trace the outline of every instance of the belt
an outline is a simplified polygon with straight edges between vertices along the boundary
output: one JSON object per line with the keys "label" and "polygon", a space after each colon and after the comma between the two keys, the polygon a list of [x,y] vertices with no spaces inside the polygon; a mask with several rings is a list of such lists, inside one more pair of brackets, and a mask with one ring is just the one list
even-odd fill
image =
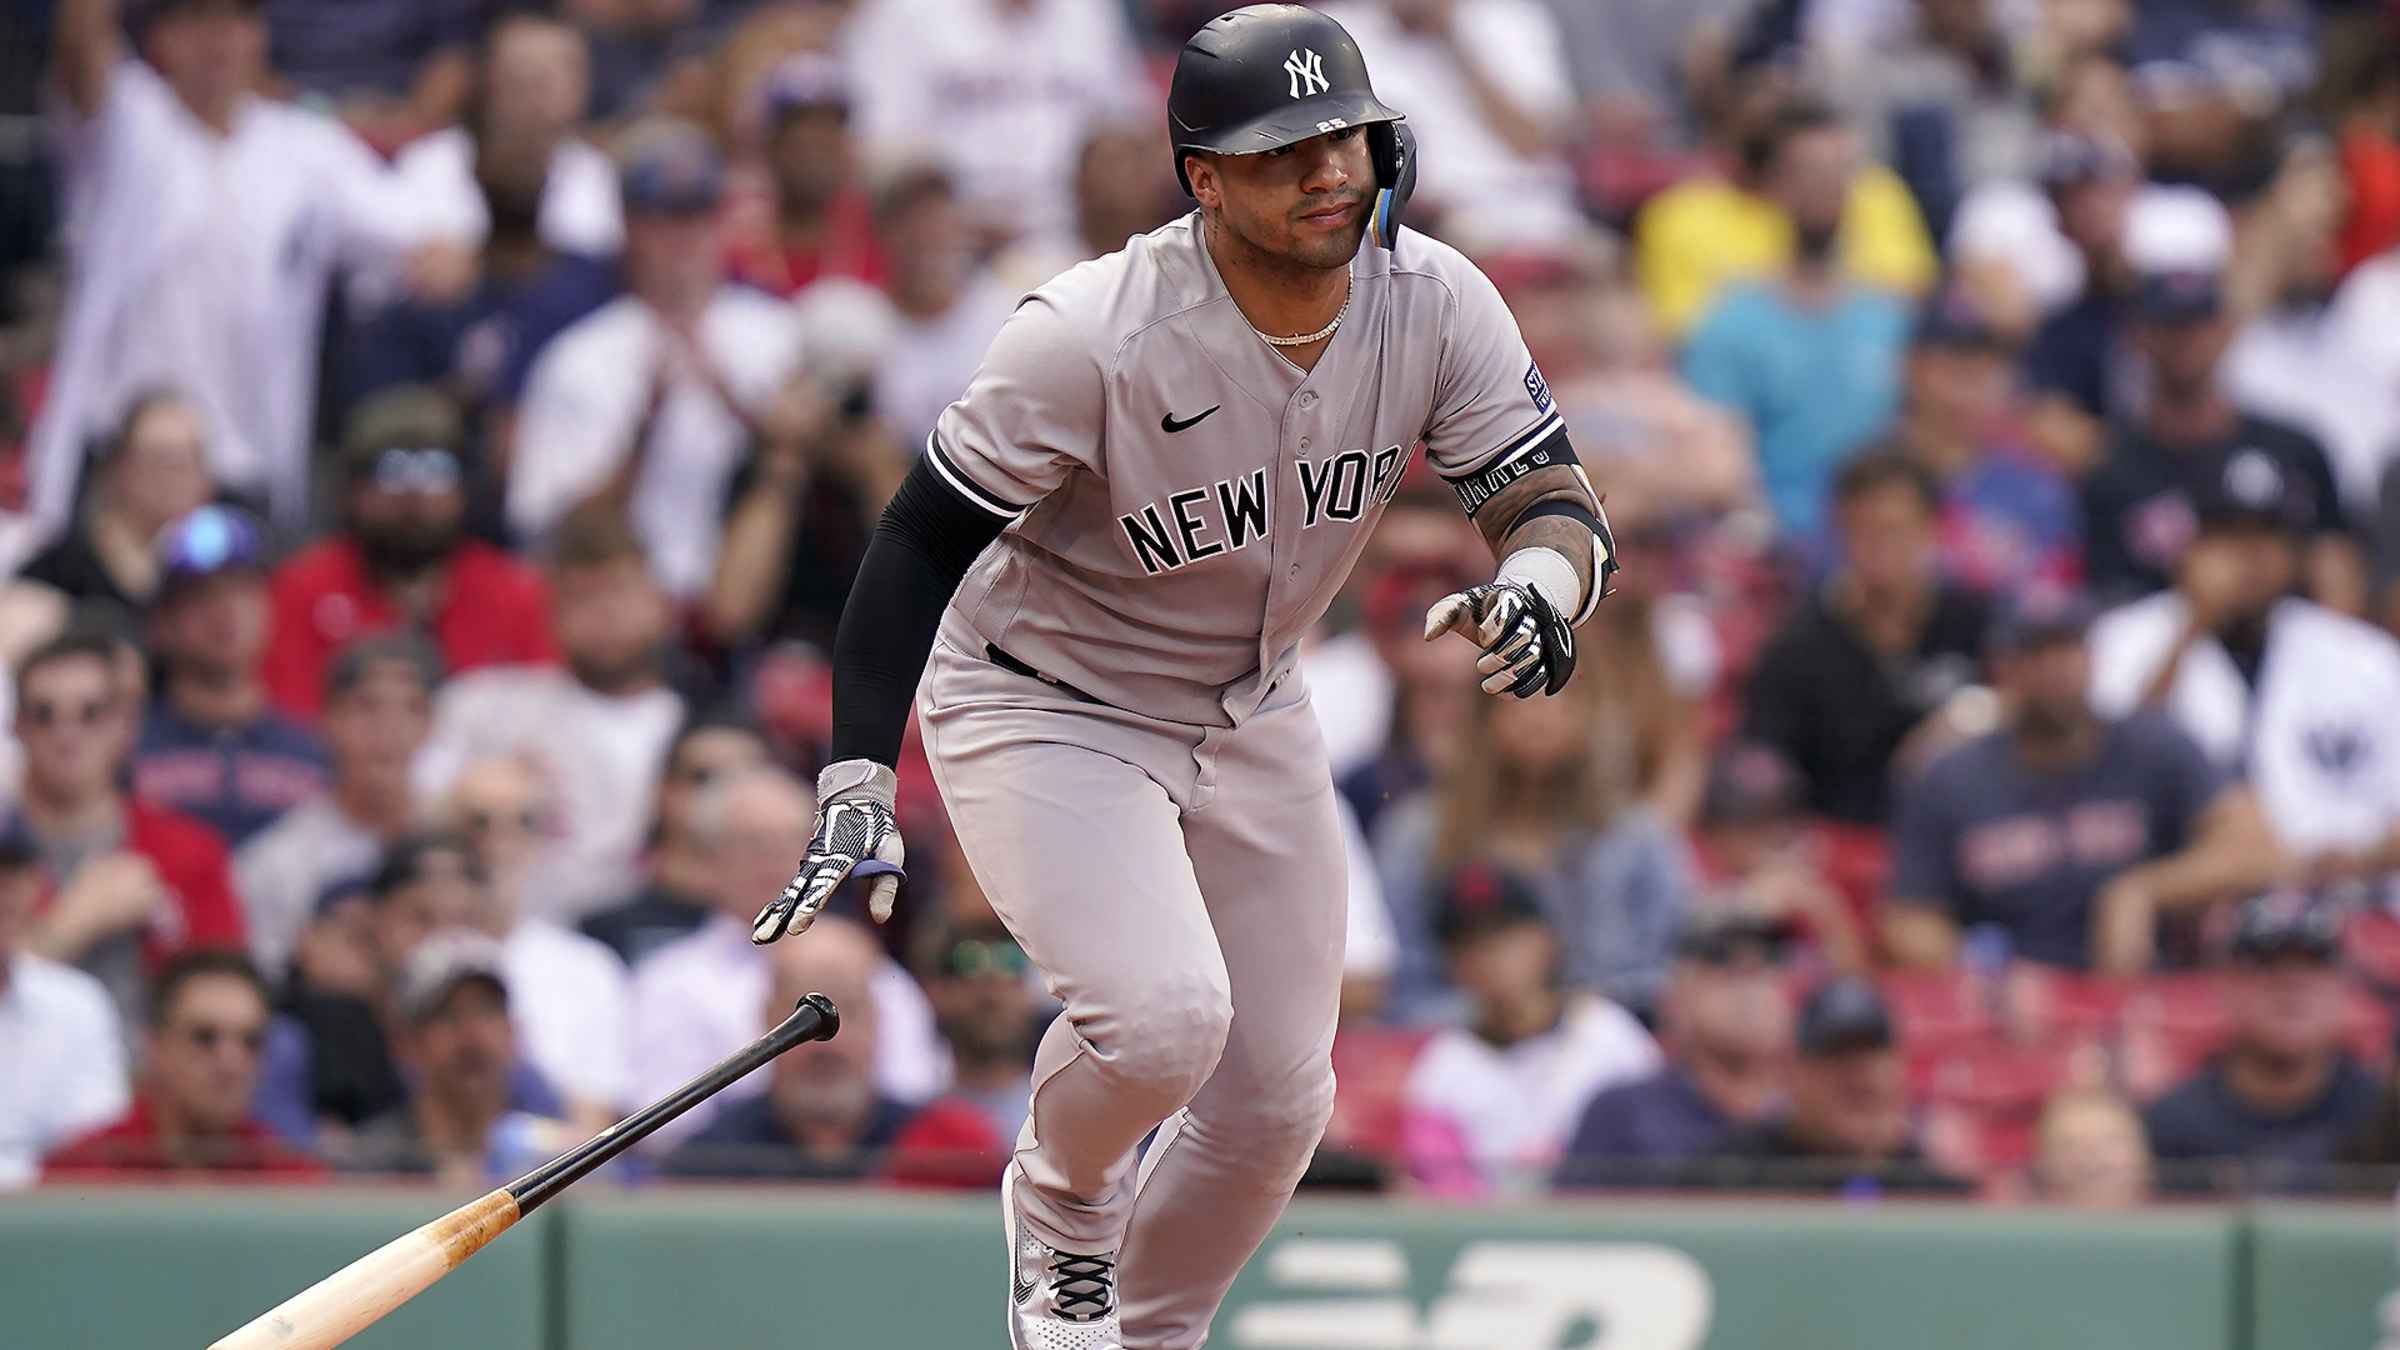
{"label": "belt", "polygon": [[1018,659],[993,644],[986,643],[986,657],[994,664],[1013,673],[1040,681],[1083,702],[1106,706],[1112,706],[1083,690],[1042,672]]}

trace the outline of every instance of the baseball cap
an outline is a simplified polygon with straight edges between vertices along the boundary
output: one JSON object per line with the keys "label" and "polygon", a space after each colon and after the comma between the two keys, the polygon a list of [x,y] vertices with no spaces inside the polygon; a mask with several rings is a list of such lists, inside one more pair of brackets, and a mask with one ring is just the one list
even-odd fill
{"label": "baseball cap", "polygon": [[2056,131],[2044,137],[2036,153],[2036,179],[2046,191],[2055,192],[2102,180],[2137,180],[2144,175],[2141,161],[2128,146],[2116,138],[2075,131]]}
{"label": "baseball cap", "polygon": [[1933,291],[1919,308],[1911,334],[1912,346],[2001,353],[2013,345],[1980,303],[1962,286],[1948,286]]}
{"label": "baseball cap", "polygon": [[715,211],[723,198],[726,168],[714,141],[696,125],[664,118],[634,131],[621,155],[619,169],[622,202],[627,213],[657,215],[699,215]]}
{"label": "baseball cap", "polygon": [[1512,872],[1487,862],[1470,862],[1451,874],[1440,892],[1433,924],[1437,940],[1446,947],[1522,923],[1541,923],[1546,919],[1529,884]]}
{"label": "baseball cap", "polygon": [[2236,963],[2262,965],[2282,958],[2296,956],[2321,964],[2334,964],[2341,955],[2342,925],[2334,909],[2305,895],[2290,893],[2273,893],[2248,900],[2239,908],[2230,951]]}
{"label": "baseball cap", "polygon": [[1701,820],[1704,825],[1734,825],[1790,818],[1801,810],[1803,792],[1798,772],[1780,751],[1761,743],[1734,741],[1720,749],[1711,762],[1700,807]]}
{"label": "baseball cap", "polygon": [[2096,608],[2086,595],[2076,589],[2051,586],[2034,586],[2013,594],[2003,604],[1986,637],[1989,649],[2001,652],[2022,652],[2048,644],[2083,637],[2096,617]]}
{"label": "baseball cap", "polygon": [[2200,322],[2216,317],[2223,309],[2222,281],[2216,271],[2203,268],[2184,268],[2143,273],[2137,281],[2135,291],[2135,312],[2142,321],[2155,324],[2183,324]]}
{"label": "baseball cap", "polygon": [[1872,983],[1857,977],[1844,976],[1829,981],[1813,990],[1802,1004],[1798,1020],[1797,1043],[1802,1055],[1827,1056],[1869,1049],[1889,1049],[1897,1043],[1896,1030],[1889,1006]]}
{"label": "baseball cap", "polygon": [[787,57],[770,72],[765,83],[765,99],[770,120],[778,120],[797,112],[822,109],[848,110],[853,100],[847,74],[841,62],[821,52],[803,52]]}
{"label": "baseball cap", "polygon": [[406,1022],[419,1023],[438,1013],[456,989],[470,982],[482,982],[498,994],[504,1003],[509,998],[500,943],[480,933],[446,932],[427,937],[408,958],[396,988],[395,1008]]}
{"label": "baseball cap", "polygon": [[2289,471],[2271,455],[2257,448],[2242,448],[2230,455],[2218,473],[2191,495],[2192,511],[2202,527],[2259,526],[2282,531],[2296,530],[2305,522],[2307,499]]}
{"label": "baseball cap", "polygon": [[362,403],[345,425],[340,461],[346,486],[371,486],[400,491],[443,491],[457,488],[461,472],[457,450],[464,440],[464,427],[456,403],[442,392],[422,385],[389,390]]}
{"label": "baseball cap", "polygon": [[247,514],[236,509],[214,504],[203,506],[169,523],[159,531],[154,547],[160,566],[159,595],[163,598],[192,583],[232,571],[260,572],[264,565],[263,533]]}

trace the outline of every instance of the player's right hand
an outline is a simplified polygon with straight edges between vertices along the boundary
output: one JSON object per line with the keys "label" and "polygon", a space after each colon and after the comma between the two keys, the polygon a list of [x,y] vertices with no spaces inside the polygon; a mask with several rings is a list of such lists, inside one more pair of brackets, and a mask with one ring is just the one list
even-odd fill
{"label": "player's right hand", "polygon": [[869,910],[876,923],[889,919],[903,873],[905,848],[895,820],[896,776],[891,768],[864,758],[830,764],[819,774],[819,811],[812,839],[797,872],[778,897],[763,908],[754,924],[752,942],[763,945],[806,930],[844,882],[855,876],[870,878]]}

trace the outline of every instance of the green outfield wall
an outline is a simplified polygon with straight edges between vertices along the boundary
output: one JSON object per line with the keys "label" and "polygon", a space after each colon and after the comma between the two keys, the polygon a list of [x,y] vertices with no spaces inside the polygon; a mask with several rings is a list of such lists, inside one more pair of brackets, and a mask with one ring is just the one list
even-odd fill
{"label": "green outfield wall", "polygon": [[[2396,1278],[2394,1214],[2385,1206],[2188,1207],[2109,1217],[1978,1208],[1595,1201],[1499,1209],[1333,1201],[1299,1204],[1237,1286],[1211,1344],[1218,1350],[2244,1350],[2376,1350]],[[660,1190],[573,1196],[550,1207],[354,1343],[361,1350],[996,1350],[1003,1283],[994,1204],[860,1191]],[[0,1346],[8,1350],[193,1350],[324,1273],[463,1199],[418,1191],[46,1191],[0,1199]]]}

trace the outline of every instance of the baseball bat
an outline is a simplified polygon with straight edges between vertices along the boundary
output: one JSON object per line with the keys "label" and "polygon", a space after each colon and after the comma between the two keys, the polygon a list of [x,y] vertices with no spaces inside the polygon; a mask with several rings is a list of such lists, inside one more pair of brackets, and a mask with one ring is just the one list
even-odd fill
{"label": "baseball bat", "polygon": [[215,1342],[210,1350],[331,1350],[383,1317],[451,1271],[539,1205],[679,1115],[804,1041],[831,1039],[839,1029],[839,1012],[826,996],[811,993],[780,1025],[666,1096],[539,1167],[360,1258]]}

